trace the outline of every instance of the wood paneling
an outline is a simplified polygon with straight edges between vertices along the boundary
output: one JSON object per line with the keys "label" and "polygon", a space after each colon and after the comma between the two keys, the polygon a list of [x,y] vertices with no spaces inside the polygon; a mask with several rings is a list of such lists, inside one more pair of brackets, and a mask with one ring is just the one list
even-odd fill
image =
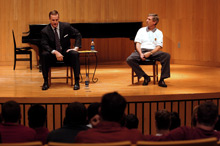
{"label": "wood paneling", "polygon": [[[67,22],[114,22],[143,21],[143,25],[146,25],[145,21],[148,13],[158,13],[160,18],[158,28],[162,30],[164,34],[164,46],[163,50],[171,54],[173,63],[220,66],[220,59],[217,54],[220,54],[220,30],[218,28],[220,24],[220,19],[218,15],[220,12],[220,0],[137,0],[67,0],[0,0],[0,53],[1,53],[0,60],[1,65],[13,65],[13,46],[11,30],[14,29],[18,45],[22,45],[21,40],[22,36],[22,32],[28,31],[28,24],[35,24],[48,23],[48,14],[50,10],[57,9],[60,13],[60,20]],[[118,38],[116,39],[95,39],[96,43],[96,47],[99,52],[99,61],[106,62],[121,61],[125,61],[127,57],[133,50],[133,43],[128,39]],[[89,46],[90,40],[83,40],[83,49],[85,49]],[[36,57],[35,57],[33,65],[36,65]],[[177,47],[179,43],[181,47]],[[38,50],[35,46],[34,50]],[[33,51],[35,56],[35,51]]]}

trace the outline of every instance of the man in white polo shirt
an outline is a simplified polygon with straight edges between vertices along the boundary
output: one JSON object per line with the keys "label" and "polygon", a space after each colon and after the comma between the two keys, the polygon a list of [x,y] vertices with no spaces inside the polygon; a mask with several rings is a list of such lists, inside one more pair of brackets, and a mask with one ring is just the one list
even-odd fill
{"label": "man in white polo shirt", "polygon": [[170,54],[159,50],[162,49],[163,45],[163,34],[159,29],[155,28],[159,21],[159,18],[157,14],[149,14],[146,21],[147,25],[146,27],[143,27],[139,29],[137,33],[134,41],[136,44],[136,50],[127,58],[127,62],[129,66],[131,66],[134,71],[138,77],[139,78],[144,77],[144,80],[143,85],[147,85],[150,81],[150,77],[144,72],[138,63],[138,62],[142,60],[151,59],[156,60],[160,62],[162,66],[161,71],[161,75],[160,80],[157,84],[162,87],[167,87],[167,86],[164,81],[164,79],[170,77]]}

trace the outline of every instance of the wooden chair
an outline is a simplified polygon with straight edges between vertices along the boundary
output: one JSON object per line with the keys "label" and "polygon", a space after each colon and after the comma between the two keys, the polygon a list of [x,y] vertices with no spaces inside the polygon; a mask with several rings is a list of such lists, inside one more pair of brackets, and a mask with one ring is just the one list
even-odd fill
{"label": "wooden chair", "polygon": [[15,143],[0,143],[0,146],[43,146],[42,142],[38,141],[34,141],[36,142],[29,142]]}
{"label": "wooden chair", "polygon": [[[153,77],[153,83],[155,84],[157,80],[158,83],[158,65],[160,62],[159,61],[146,59],[145,61],[141,61],[140,60],[139,65],[152,65],[153,67],[153,75],[149,75],[149,77]],[[139,79],[133,70],[132,68],[132,84],[134,84],[134,79],[136,76],[139,83]]]}
{"label": "wooden chair", "polygon": [[[14,32],[14,30],[12,30],[13,39],[14,43],[14,69],[13,67],[14,71],[16,67],[16,61],[30,61],[30,68],[32,71],[32,51],[29,50],[33,48],[31,47],[18,47],[16,46],[16,42]],[[17,55],[29,55],[29,58],[25,57],[26,58],[17,58]]]}
{"label": "wooden chair", "polygon": [[137,146],[217,146],[217,138],[213,137],[209,138],[201,139],[192,140],[188,140],[174,141],[161,141],[157,142],[145,141],[138,141],[136,145]]}
{"label": "wooden chair", "polygon": [[48,146],[131,146],[131,142],[129,141],[124,141],[120,142],[116,142],[100,143],[66,143],[50,142],[48,144]]}
{"label": "wooden chair", "polygon": [[[73,86],[73,67],[67,66],[63,63],[65,62],[56,62],[56,64],[49,68],[48,75],[48,83],[50,87],[51,83],[51,79],[66,79],[66,83],[68,83],[69,78],[71,81],[71,86]],[[51,74],[51,69],[53,68],[57,68],[55,67],[60,67],[58,68],[62,67],[66,67],[66,76],[52,77]]]}

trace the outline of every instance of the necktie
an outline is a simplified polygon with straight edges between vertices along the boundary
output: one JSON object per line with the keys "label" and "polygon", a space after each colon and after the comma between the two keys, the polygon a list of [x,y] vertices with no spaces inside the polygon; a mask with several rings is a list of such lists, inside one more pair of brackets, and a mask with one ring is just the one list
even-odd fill
{"label": "necktie", "polygon": [[61,53],[60,39],[59,39],[57,31],[57,28],[54,28],[55,33],[55,37],[56,49],[58,51]]}

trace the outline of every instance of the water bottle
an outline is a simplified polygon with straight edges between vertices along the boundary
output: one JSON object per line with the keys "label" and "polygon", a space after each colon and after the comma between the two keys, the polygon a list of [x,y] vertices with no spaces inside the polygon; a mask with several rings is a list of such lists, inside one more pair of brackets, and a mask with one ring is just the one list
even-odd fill
{"label": "water bottle", "polygon": [[91,45],[91,50],[95,50],[95,44],[93,39],[92,38]]}
{"label": "water bottle", "polygon": [[85,83],[85,87],[89,87],[89,80],[88,73],[86,73]]}

